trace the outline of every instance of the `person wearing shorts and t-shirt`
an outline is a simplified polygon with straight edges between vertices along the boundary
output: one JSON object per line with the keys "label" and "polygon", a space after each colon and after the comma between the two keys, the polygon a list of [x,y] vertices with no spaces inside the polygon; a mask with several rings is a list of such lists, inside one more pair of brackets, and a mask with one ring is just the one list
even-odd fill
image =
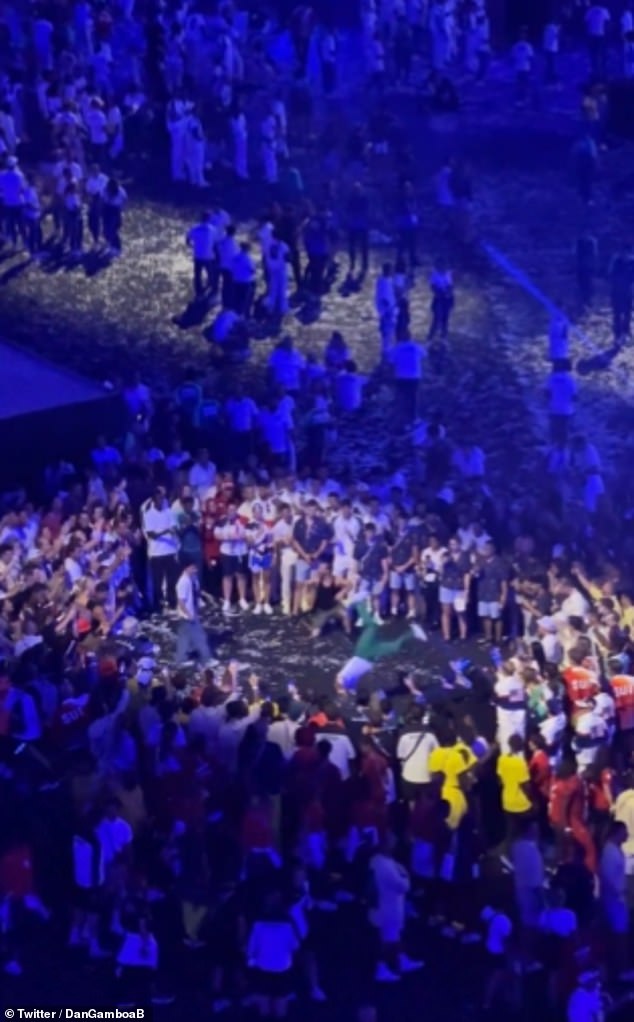
{"label": "person wearing shorts and t-shirt", "polygon": [[311,610],[313,604],[319,566],[332,538],[332,530],[321,514],[317,502],[312,498],[305,503],[304,512],[293,525],[292,542],[297,555],[295,566],[295,587],[293,612],[297,615],[304,609]]}
{"label": "person wearing shorts and t-shirt", "polygon": [[407,603],[407,620],[413,620],[416,616],[416,571],[419,555],[415,532],[409,528],[405,513],[399,512],[396,518],[396,536],[390,551],[390,566],[389,583],[391,595],[391,616],[398,616],[401,592],[405,591]]}
{"label": "person wearing shorts and t-shirt", "polygon": [[222,577],[223,605],[222,609],[224,614],[231,613],[231,604],[234,580],[237,587],[240,609],[248,611],[249,605],[246,598],[246,571],[247,537],[246,529],[238,517],[238,510],[236,504],[230,504],[227,511],[227,515],[214,530],[214,537],[220,541],[220,558]]}
{"label": "person wearing shorts and t-shirt", "polygon": [[508,589],[508,572],[505,563],[496,553],[493,543],[487,542],[484,547],[483,555],[479,562],[477,574],[478,580],[478,616],[482,624],[485,641],[490,642],[495,637],[496,642],[500,642],[502,638],[502,612],[506,601]]}
{"label": "person wearing shorts and t-shirt", "polygon": [[452,620],[454,613],[457,618],[460,638],[464,640],[467,636],[467,622],[466,617],[467,599],[470,577],[470,561],[468,555],[462,551],[460,541],[454,537],[449,540],[447,552],[441,567],[439,598],[441,606],[441,623],[443,639],[449,642],[451,638]]}
{"label": "person wearing shorts and t-shirt", "polygon": [[389,567],[389,559],[388,548],[382,534],[378,533],[376,526],[373,522],[366,522],[362,536],[356,545],[354,554],[359,578],[359,594],[369,597],[374,615],[374,619],[377,624],[383,623],[381,612],[381,602],[388,581]]}

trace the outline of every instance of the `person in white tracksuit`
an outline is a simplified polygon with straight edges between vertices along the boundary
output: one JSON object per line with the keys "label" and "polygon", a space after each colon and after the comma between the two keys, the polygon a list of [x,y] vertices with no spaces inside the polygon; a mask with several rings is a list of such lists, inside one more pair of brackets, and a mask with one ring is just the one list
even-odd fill
{"label": "person in white tracksuit", "polygon": [[238,107],[231,118],[231,129],[233,140],[233,167],[236,177],[240,180],[248,180],[248,130],[246,118],[244,112]]}
{"label": "person in white tracksuit", "polygon": [[175,97],[168,103],[167,112],[167,127],[171,142],[171,179],[176,182],[186,180],[186,148],[188,113],[188,105],[183,99]]}
{"label": "person in white tracksuit", "polygon": [[288,285],[288,246],[284,243],[273,238],[264,256],[266,267],[267,290],[265,300],[266,306],[271,316],[282,319],[289,311]]}
{"label": "person in white tracksuit", "polygon": [[526,696],[523,682],[516,672],[516,667],[514,661],[510,660],[502,663],[494,688],[494,700],[496,708],[497,726],[497,739],[502,753],[507,755],[510,751],[509,742],[512,735],[525,736],[526,728]]}
{"label": "person in white tracksuit", "polygon": [[206,140],[201,120],[196,111],[192,111],[188,117],[186,123],[185,158],[189,180],[196,187],[205,187],[208,183],[205,178],[204,172],[206,159]]}

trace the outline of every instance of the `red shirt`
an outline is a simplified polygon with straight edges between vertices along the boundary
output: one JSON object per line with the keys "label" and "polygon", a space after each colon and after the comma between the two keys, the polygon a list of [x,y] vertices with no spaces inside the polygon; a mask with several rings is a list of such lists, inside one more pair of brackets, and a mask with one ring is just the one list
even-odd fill
{"label": "red shirt", "polygon": [[530,776],[534,787],[542,798],[549,799],[552,774],[549,758],[546,752],[541,749],[537,749],[533,754],[530,760],[529,767]]}
{"label": "red shirt", "polygon": [[243,848],[246,852],[256,849],[272,848],[274,844],[274,838],[270,811],[256,806],[247,810],[242,823],[241,834],[241,841]]}
{"label": "red shirt", "polygon": [[599,683],[595,673],[587,668],[582,666],[571,665],[563,671],[563,677],[568,697],[574,709],[577,709],[577,704],[590,699],[597,695],[600,689]]}
{"label": "red shirt", "polygon": [[217,560],[220,555],[220,542],[214,535],[215,528],[220,520],[226,516],[228,504],[222,495],[207,499],[204,507],[201,527],[204,556],[207,563]]}
{"label": "red shirt", "polygon": [[12,848],[0,858],[0,893],[4,896],[8,895],[18,899],[34,893],[33,868],[31,848],[27,845],[19,845]]}
{"label": "red shirt", "polygon": [[559,828],[564,828],[578,824],[583,824],[586,817],[586,792],[582,781],[576,774],[571,777],[563,779],[555,779],[551,787],[549,806],[549,818],[552,825]]}

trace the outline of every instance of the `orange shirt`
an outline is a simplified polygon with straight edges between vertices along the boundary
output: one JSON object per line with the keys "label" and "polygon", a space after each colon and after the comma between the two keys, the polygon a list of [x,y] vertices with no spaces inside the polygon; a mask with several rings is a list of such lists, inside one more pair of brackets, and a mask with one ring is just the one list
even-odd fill
{"label": "orange shirt", "polygon": [[563,671],[563,677],[568,697],[574,708],[576,708],[578,703],[591,699],[599,692],[600,688],[598,680],[595,673],[587,668],[582,666],[571,665]]}
{"label": "orange shirt", "polygon": [[617,675],[611,679],[610,683],[612,688],[615,701],[620,730],[630,730],[634,729],[634,677],[626,675]]}

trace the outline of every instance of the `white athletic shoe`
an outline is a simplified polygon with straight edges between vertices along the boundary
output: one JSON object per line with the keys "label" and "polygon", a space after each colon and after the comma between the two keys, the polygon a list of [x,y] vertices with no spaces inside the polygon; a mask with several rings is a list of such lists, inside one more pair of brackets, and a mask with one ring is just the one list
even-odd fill
{"label": "white athletic shoe", "polygon": [[224,600],[222,604],[222,612],[225,614],[230,614],[231,612],[231,605],[230,601],[226,600]]}
{"label": "white athletic shoe", "polygon": [[249,603],[245,600],[243,599],[239,601],[239,606],[241,610],[246,611],[249,609]]}
{"label": "white athletic shoe", "polygon": [[412,960],[406,953],[401,953],[399,957],[399,966],[402,973],[417,971],[423,968],[424,962],[420,960]]}
{"label": "white athletic shoe", "polygon": [[265,603],[263,606],[263,610],[265,614],[269,616],[273,614],[274,613],[273,608],[269,603]]}
{"label": "white athletic shoe", "polygon": [[259,615],[263,612],[263,608],[261,604],[256,604],[253,609],[254,616],[255,615]]}
{"label": "white athletic shoe", "polygon": [[416,639],[422,642],[428,642],[428,636],[426,632],[423,627],[419,624],[415,622],[410,622],[409,626],[412,633]]}
{"label": "white athletic shoe", "polygon": [[375,981],[391,983],[400,981],[401,977],[398,973],[396,973],[389,969],[385,963],[379,961],[375,973]]}

